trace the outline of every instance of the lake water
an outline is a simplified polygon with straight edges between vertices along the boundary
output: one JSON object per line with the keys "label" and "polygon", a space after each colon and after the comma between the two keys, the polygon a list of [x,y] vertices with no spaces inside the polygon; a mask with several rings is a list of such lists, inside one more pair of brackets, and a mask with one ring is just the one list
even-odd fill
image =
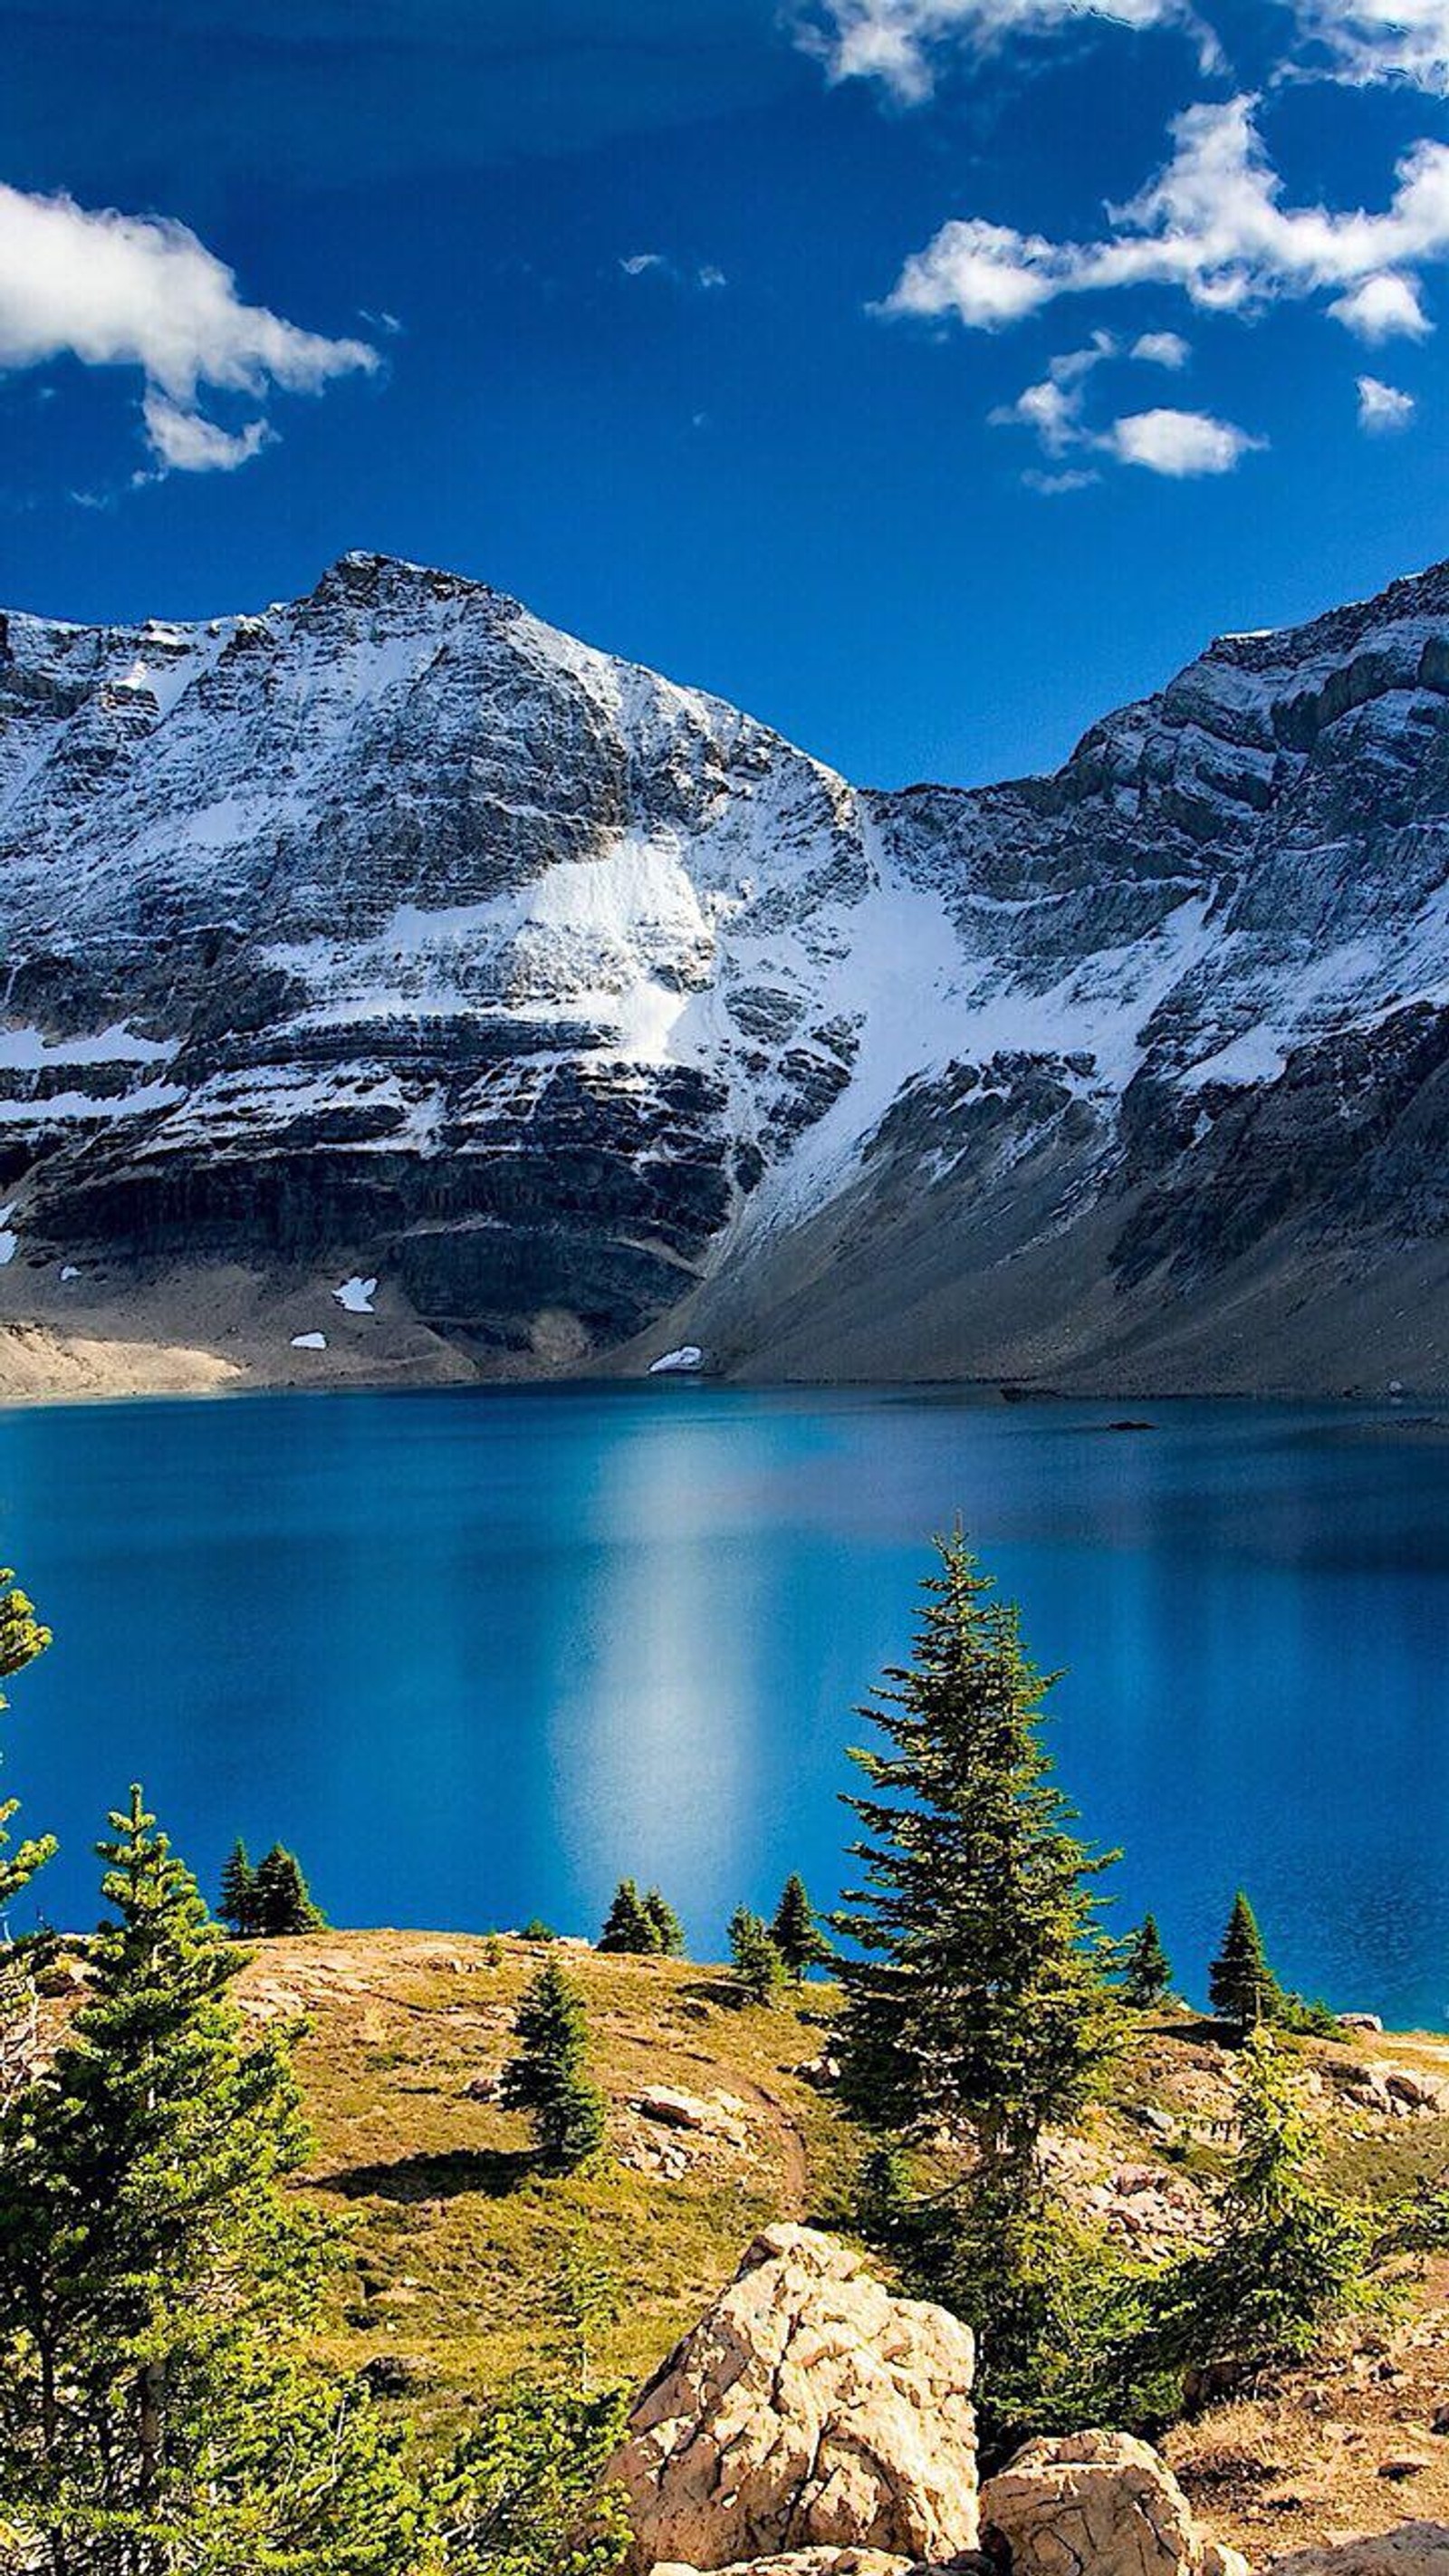
{"label": "lake water", "polygon": [[1151,1406],[1151,1431],[1112,1432],[1106,1405],[991,1406],[947,1392],[752,1393],[685,1383],[635,1390],[293,1396],[0,1411],[0,1544],[58,1633],[51,1655],[13,1686],[4,1771],[30,1830],[58,1829],[65,1848],[43,1881],[46,1913],[70,1925],[95,1919],[94,1832],[134,1776],[209,1888],[232,1836],[292,1842],[335,1921],[484,1929],[541,1914],[563,1931],[592,1931],[621,1872],[660,1882],[679,1906],[696,1952],[716,1956],[734,1903],[768,1904],[791,1866],[828,1902],[839,1889],[854,1706],[907,1644],[930,1535],[959,1512],[987,1561],[1021,1602],[1037,1662],[1070,1669],[1053,1697],[1057,1764],[1097,1841],[1124,1846],[1118,1921],[1154,1906],[1184,1986],[1196,1993],[1236,1884],[1253,1894],[1282,1974],[1336,2004],[1445,2025],[1449,2006],[1449,1436],[1390,1412],[1217,1404]]}

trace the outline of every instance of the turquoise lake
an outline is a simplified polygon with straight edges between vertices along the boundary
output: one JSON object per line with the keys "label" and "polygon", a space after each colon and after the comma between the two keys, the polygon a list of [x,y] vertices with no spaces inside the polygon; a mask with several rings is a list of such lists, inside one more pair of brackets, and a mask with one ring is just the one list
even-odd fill
{"label": "turquoise lake", "polygon": [[1096,1841],[1123,1846],[1117,1924],[1155,1908],[1183,1986],[1201,1996],[1206,1962],[1237,1884],[1253,1895],[1283,1976],[1341,2007],[1449,2025],[1449,1430],[1398,1411],[1220,1404],[1131,1407],[1151,1430],[1109,1430],[1121,1406],[983,1403],[947,1392],[754,1393],[679,1382],[649,1389],[260,1397],[0,1411],[0,1544],[58,1633],[53,1651],[13,1687],[4,1772],[30,1830],[57,1829],[64,1849],[41,1883],[48,1917],[84,1926],[98,1911],[90,1841],[134,1776],[210,1890],[231,1837],[293,1843],[336,1922],[487,1929],[541,1914],[564,1932],[592,1932],[621,1872],[663,1884],[700,1954],[716,1956],[734,1903],[768,1904],[793,1866],[823,1904],[840,1888],[855,1705],[906,1647],[931,1534],[957,1514],[1023,1612],[1037,1662],[1068,1669],[1052,1700],[1058,1768]]}

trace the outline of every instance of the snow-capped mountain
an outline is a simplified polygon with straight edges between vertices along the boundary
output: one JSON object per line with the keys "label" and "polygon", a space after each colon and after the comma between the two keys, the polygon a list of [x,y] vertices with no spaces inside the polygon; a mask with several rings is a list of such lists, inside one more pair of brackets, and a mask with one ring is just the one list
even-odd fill
{"label": "snow-capped mountain", "polygon": [[203,625],[94,630],[14,614],[0,625],[0,859],[5,881],[0,1053],[0,1313],[173,1335],[230,1280],[229,1334],[257,1373],[284,1376],[345,1331],[378,1353],[407,1326],[418,1367],[445,1341],[492,1365],[637,1365],[687,1345],[711,1366],[797,1374],[966,1375],[1141,1386],[1428,1382],[1449,1375],[1449,1137],[1449,566],[1290,632],[1222,639],[1163,692],[1095,727],[1058,775],[986,790],[865,794],[732,708],[575,643],[480,584],[371,556],[347,556],[299,603]]}

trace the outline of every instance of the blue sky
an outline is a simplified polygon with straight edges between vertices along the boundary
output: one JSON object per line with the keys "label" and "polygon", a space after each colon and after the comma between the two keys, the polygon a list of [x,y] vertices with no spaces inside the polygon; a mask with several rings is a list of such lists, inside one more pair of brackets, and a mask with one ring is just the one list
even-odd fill
{"label": "blue sky", "polygon": [[1449,553],[1445,349],[1449,344],[1449,0],[1117,0],[1109,13],[1051,0],[187,0],[0,0],[0,599],[80,619],[203,614],[297,594],[348,546],[383,548],[479,575],[584,637],[720,691],[863,780],[974,779],[1054,764],[1097,713],[1161,680],[1216,630],[1286,621]]}

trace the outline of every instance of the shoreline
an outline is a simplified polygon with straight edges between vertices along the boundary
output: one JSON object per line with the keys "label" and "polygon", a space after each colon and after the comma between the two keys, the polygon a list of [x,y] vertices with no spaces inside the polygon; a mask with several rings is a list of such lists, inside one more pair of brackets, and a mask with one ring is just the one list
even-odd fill
{"label": "shoreline", "polygon": [[[647,1366],[620,1367],[618,1353],[602,1355],[595,1368],[532,1366],[479,1367],[447,1344],[451,1365],[358,1364],[359,1355],[340,1351],[330,1373],[267,1368],[254,1353],[232,1355],[205,1345],[56,1334],[49,1325],[0,1318],[0,1414],[64,1407],[297,1395],[306,1397],[577,1393],[656,1394],[666,1401],[687,1403],[692,1390],[749,1396],[945,1398],[1030,1417],[1065,1407],[1276,1406],[1372,1416],[1383,1432],[1449,1437],[1449,1387],[1375,1389],[1285,1384],[1260,1385],[1036,1384],[979,1375],[886,1376],[881,1374],[789,1375],[729,1368],[653,1374]],[[1136,1415],[1095,1426],[1120,1436],[1149,1435],[1156,1425]],[[16,1350],[40,1365],[12,1367]]]}
{"label": "shoreline", "polygon": [[[1449,1339],[1433,1330],[1438,1280],[1401,1281],[1390,1317],[1378,1286],[1366,1281],[1328,1317],[1294,1323],[1240,1300],[1228,1318],[1168,1303],[1150,1331],[1132,1312],[1066,1297],[1054,1326],[1031,1330],[1031,1310],[963,1280],[949,1313],[922,1320],[912,1307],[864,1332],[825,1303],[807,1332],[795,1296],[707,1296],[708,1281],[623,1340],[595,1343],[583,1318],[552,1307],[513,1317],[420,1314],[386,1258],[349,1250],[324,1269],[278,1271],[235,1261],[163,1266],[96,1254],[63,1270],[26,1253],[0,1267],[0,1406],[224,1393],[653,1383],[657,1362],[696,1346],[703,1366],[659,1371],[660,1382],[769,1389],[947,1391],[1023,1409],[1084,1401],[1134,1415],[1171,1401],[1393,1406],[1401,1415],[1449,1408]],[[1406,1304],[1424,1329],[1402,1322]]]}

